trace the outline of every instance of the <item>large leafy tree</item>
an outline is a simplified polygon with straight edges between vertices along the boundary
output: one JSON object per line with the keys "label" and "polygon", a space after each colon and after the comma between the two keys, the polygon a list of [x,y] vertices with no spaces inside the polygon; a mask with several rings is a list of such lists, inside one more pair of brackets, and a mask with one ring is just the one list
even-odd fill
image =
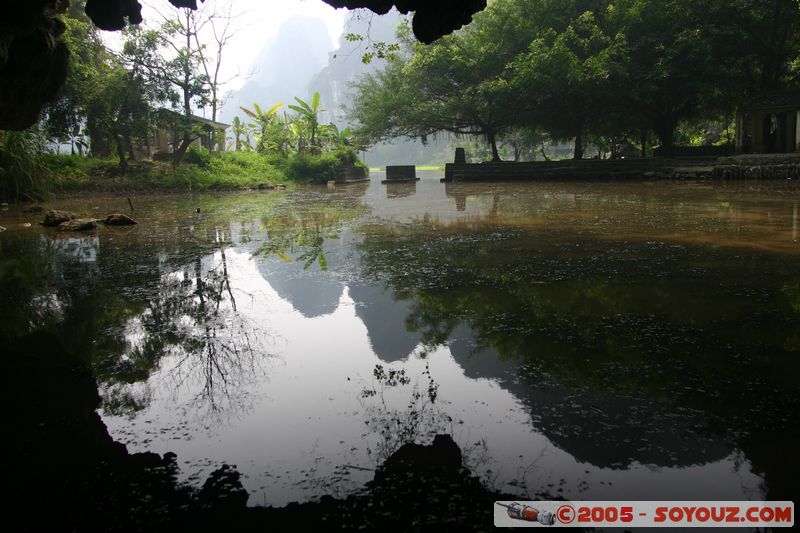
{"label": "large leafy tree", "polygon": [[681,121],[695,118],[710,110],[721,108],[727,100],[728,91],[735,86],[735,71],[715,56],[714,21],[705,6],[691,0],[620,0],[610,7],[610,16],[618,31],[625,39],[625,81],[616,88],[621,102],[632,112],[641,116],[659,138],[663,155],[672,155],[676,129]]}
{"label": "large leafy tree", "polygon": [[448,132],[456,135],[484,137],[492,148],[492,158],[499,161],[498,140],[515,122],[515,93],[509,83],[511,73],[506,67],[513,53],[502,39],[497,39],[484,25],[491,26],[499,16],[493,12],[508,3],[498,0],[470,26],[461,32],[441,39],[431,46],[411,45],[406,53],[390,58],[385,69],[358,82],[352,115],[360,124],[359,133],[375,142],[399,136],[425,139],[440,132]]}
{"label": "large leafy tree", "polygon": [[619,35],[609,35],[593,12],[586,11],[570,22],[562,32],[549,28],[531,43],[526,53],[520,55],[514,63],[515,70],[514,87],[518,93],[531,92],[527,99],[528,120],[541,125],[557,138],[574,138],[574,156],[577,160],[583,157],[584,141],[587,131],[597,132],[603,129],[603,119],[613,105],[614,87],[622,77],[624,58],[624,45]]}
{"label": "large leafy tree", "polygon": [[147,143],[151,128],[151,108],[152,94],[145,83],[132,72],[119,65],[103,67],[103,83],[98,85],[92,93],[92,98],[86,108],[88,123],[96,136],[111,140],[116,148],[121,173],[127,172],[127,153],[132,152],[134,142]]}

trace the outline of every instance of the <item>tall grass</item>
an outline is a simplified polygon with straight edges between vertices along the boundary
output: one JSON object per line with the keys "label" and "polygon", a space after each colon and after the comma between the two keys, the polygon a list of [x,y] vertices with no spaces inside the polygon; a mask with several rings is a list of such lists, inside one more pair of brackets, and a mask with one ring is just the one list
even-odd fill
{"label": "tall grass", "polygon": [[44,199],[48,195],[49,183],[52,175],[45,163],[46,146],[44,137],[37,130],[27,130],[22,132],[8,131],[0,131],[0,195],[5,201],[36,200]]}

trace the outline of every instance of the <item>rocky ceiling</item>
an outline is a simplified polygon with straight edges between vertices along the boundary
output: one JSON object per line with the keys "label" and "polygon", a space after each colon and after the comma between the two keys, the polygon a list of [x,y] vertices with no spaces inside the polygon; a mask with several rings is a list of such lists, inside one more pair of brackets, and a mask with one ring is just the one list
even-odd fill
{"label": "rocky ceiling", "polygon": [[[43,105],[56,96],[66,77],[68,66],[68,51],[63,43],[57,42],[65,27],[56,15],[66,12],[70,0],[13,0],[4,3],[0,20],[0,130],[23,130],[37,121]],[[429,43],[469,23],[473,15],[486,7],[486,0],[322,0],[335,8],[365,8],[382,15],[394,6],[402,13],[413,13],[413,32],[422,43]],[[99,28],[106,30],[120,30],[127,24],[142,23],[141,6],[137,0],[87,0],[86,13]],[[197,0],[168,0],[175,6],[197,9]]]}

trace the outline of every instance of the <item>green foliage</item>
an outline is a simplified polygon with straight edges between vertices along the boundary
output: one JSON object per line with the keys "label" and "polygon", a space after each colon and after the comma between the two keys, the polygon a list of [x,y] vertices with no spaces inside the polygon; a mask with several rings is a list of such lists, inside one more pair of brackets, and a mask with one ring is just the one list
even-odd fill
{"label": "green foliage", "polygon": [[254,188],[267,183],[282,183],[286,181],[285,174],[265,157],[253,152],[230,152],[214,155],[205,150],[192,147],[187,152],[187,160],[181,165],[176,167],[164,162],[143,162],[131,163],[127,173],[122,175],[116,165],[110,160],[61,155],[48,155],[45,161],[52,174],[59,177],[60,184],[66,190],[203,190],[211,189],[228,190]]}
{"label": "green foliage", "polygon": [[[256,150],[261,153],[273,153],[286,154],[289,150],[293,140],[287,119],[276,113],[284,106],[284,102],[276,104],[264,112],[258,103],[254,103],[251,110],[241,106],[241,110],[247,115],[255,120],[255,124],[250,127],[255,131]],[[233,132],[237,139],[241,136],[246,134],[246,129],[240,121],[237,126],[238,117],[235,117],[233,127]]]}
{"label": "green foliage", "polygon": [[47,195],[52,175],[45,164],[45,139],[40,131],[33,129],[20,132],[0,131],[0,198],[10,201],[15,201],[27,199],[43,199]]}
{"label": "green foliage", "polygon": [[800,50],[800,4],[795,0],[712,0],[700,3],[690,0],[566,0],[494,0],[463,29],[428,46],[410,45],[387,61],[385,68],[358,81],[351,115],[362,137],[374,142],[403,137],[423,139],[440,132],[484,138],[491,147],[493,159],[498,160],[505,138],[515,136],[515,158],[521,154],[514,130],[540,131],[557,140],[575,139],[574,157],[581,158],[586,140],[601,147],[640,142],[645,145],[652,132],[659,138],[663,154],[670,154],[678,125],[720,120],[751,94],[783,86],[797,79]]}
{"label": "green foliage", "polygon": [[86,106],[87,120],[96,142],[101,137],[116,146],[121,172],[125,172],[127,165],[127,155],[135,142],[145,140],[151,133],[151,104],[153,96],[145,81],[123,67],[118,65],[103,67],[103,83],[97,85],[92,95],[92,101]]}
{"label": "green foliage", "polygon": [[212,156],[210,152],[204,148],[192,145],[187,150],[183,161],[188,164],[194,165],[206,171],[211,166]]}
{"label": "green foliage", "polygon": [[320,106],[320,92],[314,92],[309,103],[295,96],[296,105],[289,105],[288,108],[298,113],[300,120],[296,123],[301,127],[296,129],[297,135],[300,139],[299,149],[309,147],[314,148],[318,146],[317,134],[320,126],[319,121],[319,114],[322,110]]}
{"label": "green foliage", "polygon": [[336,156],[331,154],[319,155],[304,153],[298,153],[290,158],[286,170],[287,177],[293,180],[300,181],[307,181],[319,183],[323,183],[335,179],[337,174],[337,169],[341,166],[341,162]]}
{"label": "green foliage", "polygon": [[[74,142],[81,152],[86,145],[88,133],[85,129],[85,119],[88,105],[91,104],[96,89],[103,81],[102,71],[104,65],[110,60],[110,55],[101,41],[98,31],[78,7],[70,9],[69,15],[64,17],[65,32],[62,37],[70,53],[69,69],[66,81],[56,100],[45,107],[42,125],[49,136],[61,142]],[[75,6],[79,6],[83,2],[76,2]]]}

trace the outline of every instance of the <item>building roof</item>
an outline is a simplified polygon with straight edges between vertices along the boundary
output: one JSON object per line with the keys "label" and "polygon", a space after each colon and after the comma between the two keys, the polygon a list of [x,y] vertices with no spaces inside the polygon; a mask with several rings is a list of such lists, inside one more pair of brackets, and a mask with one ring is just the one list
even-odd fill
{"label": "building roof", "polygon": [[[192,121],[206,125],[214,128],[219,129],[225,130],[230,127],[230,124],[223,123],[214,121],[209,119],[192,114],[191,117]],[[159,108],[157,111],[160,113],[164,113],[169,115],[173,115],[177,117],[183,117],[183,115],[173,110],[165,108]]]}
{"label": "building roof", "polygon": [[742,109],[746,110],[761,111],[775,111],[800,110],[800,88],[793,88],[763,93],[752,98],[742,105]]}
{"label": "building roof", "polygon": [[218,129],[227,129],[231,124],[227,124],[210,120],[203,117],[200,117],[195,115],[191,115],[192,120],[201,123],[211,126]]}

